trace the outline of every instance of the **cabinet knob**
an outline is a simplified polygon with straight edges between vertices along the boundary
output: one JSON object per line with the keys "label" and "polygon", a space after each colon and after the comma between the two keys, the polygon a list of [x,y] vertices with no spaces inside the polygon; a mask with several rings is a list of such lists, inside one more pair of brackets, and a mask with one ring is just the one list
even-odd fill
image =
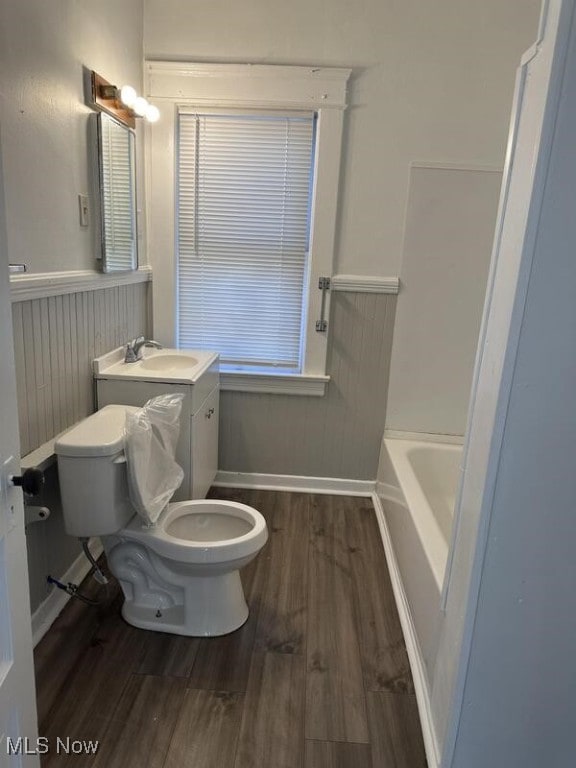
{"label": "cabinet knob", "polygon": [[209,409],[208,410],[205,415],[208,419],[212,417],[212,416],[215,412],[215,410],[213,407]]}

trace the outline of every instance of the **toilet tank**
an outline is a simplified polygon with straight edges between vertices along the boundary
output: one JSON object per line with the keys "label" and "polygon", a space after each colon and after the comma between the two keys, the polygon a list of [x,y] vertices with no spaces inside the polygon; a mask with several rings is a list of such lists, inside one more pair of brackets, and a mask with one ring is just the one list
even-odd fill
{"label": "toilet tank", "polygon": [[65,529],[68,534],[77,537],[86,537],[112,534],[122,529],[135,514],[129,498],[124,447],[124,429],[126,412],[135,412],[138,408],[126,406],[109,405],[75,425],[58,439],[55,444]]}

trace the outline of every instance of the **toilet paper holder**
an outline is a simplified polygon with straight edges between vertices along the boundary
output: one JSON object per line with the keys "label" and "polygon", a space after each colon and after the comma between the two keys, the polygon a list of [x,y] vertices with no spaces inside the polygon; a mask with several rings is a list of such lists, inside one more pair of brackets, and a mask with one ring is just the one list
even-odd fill
{"label": "toilet paper holder", "polygon": [[24,526],[30,525],[33,523],[38,523],[42,520],[46,520],[46,518],[50,517],[50,510],[46,507],[38,507],[34,505],[29,506],[25,503],[24,508]]}
{"label": "toilet paper holder", "polygon": [[30,505],[24,504],[24,518],[25,528],[31,524],[45,520],[50,516],[50,509],[44,506]]}

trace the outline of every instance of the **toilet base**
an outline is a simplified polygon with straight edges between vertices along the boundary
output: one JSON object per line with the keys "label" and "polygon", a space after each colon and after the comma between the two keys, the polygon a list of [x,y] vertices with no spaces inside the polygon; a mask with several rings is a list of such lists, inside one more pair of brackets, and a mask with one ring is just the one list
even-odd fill
{"label": "toilet base", "polygon": [[193,577],[186,585],[183,604],[155,607],[147,601],[143,604],[139,604],[133,599],[126,599],[122,607],[122,616],[131,625],[144,629],[188,636],[203,637],[221,636],[234,631],[243,625],[248,618],[249,613],[238,570],[219,575],[208,577]]}

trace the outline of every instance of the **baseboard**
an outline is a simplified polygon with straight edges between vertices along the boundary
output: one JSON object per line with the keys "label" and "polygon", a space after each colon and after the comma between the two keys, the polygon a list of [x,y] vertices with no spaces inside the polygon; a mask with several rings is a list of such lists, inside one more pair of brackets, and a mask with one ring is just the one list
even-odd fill
{"label": "baseboard", "polygon": [[369,481],[349,479],[312,477],[305,476],[219,471],[212,485],[223,487],[233,487],[287,491],[295,491],[337,495],[372,496],[375,490],[375,481]]}
{"label": "baseboard", "polygon": [[[32,634],[34,647],[39,643],[63,609],[72,596],[60,589],[53,587],[49,595],[34,612],[32,616]],[[64,583],[80,583],[90,571],[91,566],[84,554],[80,553],[65,573],[57,578]],[[104,552],[99,538],[90,539],[89,545],[94,557],[97,558]]]}
{"label": "baseboard", "polygon": [[427,760],[429,768],[438,768],[440,761],[439,749],[433,722],[429,689],[424,660],[420,648],[407,597],[405,592],[380,498],[374,493],[372,498],[379,526],[396,603],[406,645],[413,678]]}

